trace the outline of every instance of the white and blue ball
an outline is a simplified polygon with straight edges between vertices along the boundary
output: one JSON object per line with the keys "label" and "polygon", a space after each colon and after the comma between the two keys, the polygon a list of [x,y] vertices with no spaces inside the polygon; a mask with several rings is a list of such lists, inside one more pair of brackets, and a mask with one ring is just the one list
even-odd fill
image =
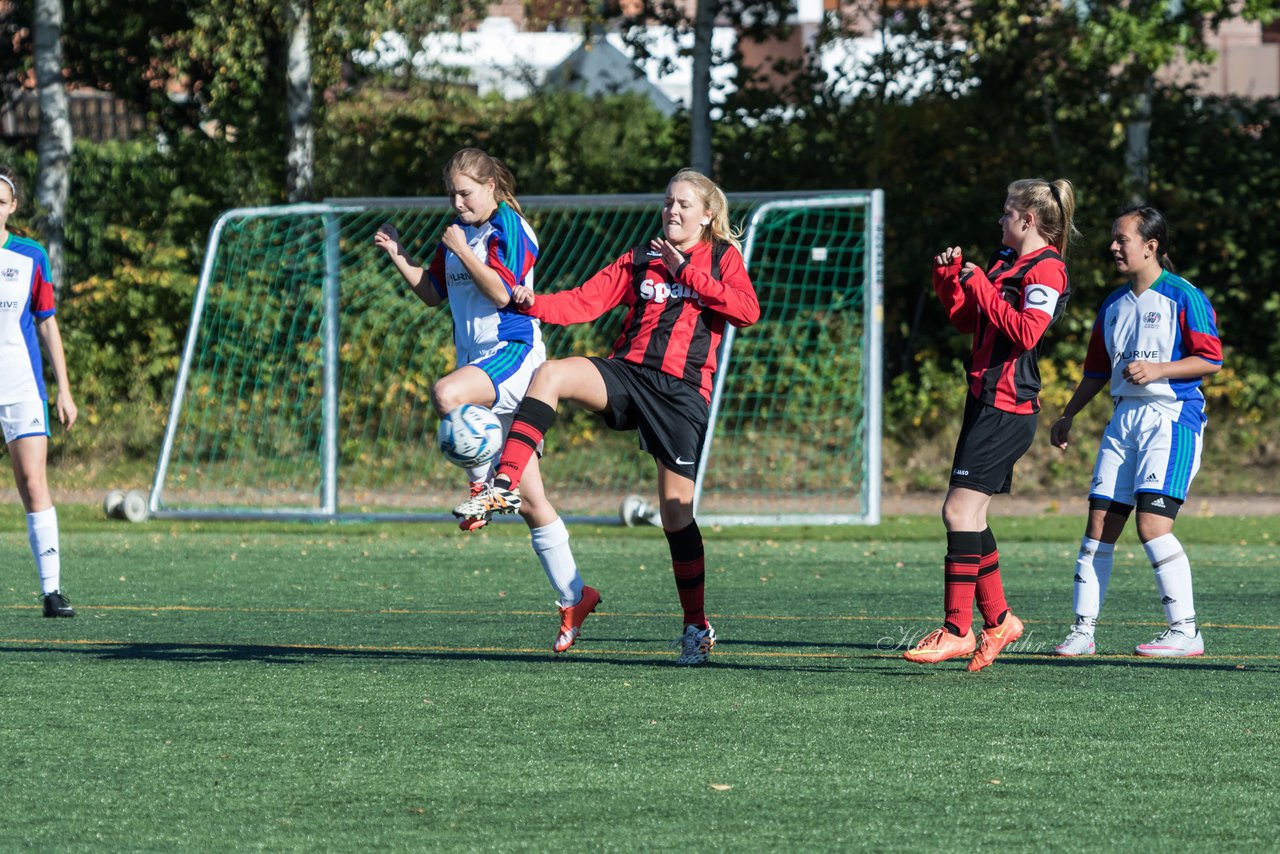
{"label": "white and blue ball", "polygon": [[499,418],[488,408],[474,404],[464,404],[453,409],[442,418],[438,430],[438,444],[443,455],[451,462],[463,468],[474,468],[490,462],[501,450],[503,443],[503,429]]}

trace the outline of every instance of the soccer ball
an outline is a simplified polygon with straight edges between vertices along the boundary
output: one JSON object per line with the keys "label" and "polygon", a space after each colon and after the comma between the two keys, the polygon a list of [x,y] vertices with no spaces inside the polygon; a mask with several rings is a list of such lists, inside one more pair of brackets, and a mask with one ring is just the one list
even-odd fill
{"label": "soccer ball", "polygon": [[500,452],[503,442],[503,428],[497,416],[488,408],[474,404],[464,404],[448,412],[441,420],[438,431],[438,443],[442,453],[449,461],[463,468],[474,468],[489,462]]}

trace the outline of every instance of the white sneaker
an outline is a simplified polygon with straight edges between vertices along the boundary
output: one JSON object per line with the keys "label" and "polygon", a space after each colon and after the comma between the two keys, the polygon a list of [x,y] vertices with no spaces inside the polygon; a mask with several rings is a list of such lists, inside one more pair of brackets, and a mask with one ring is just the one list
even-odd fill
{"label": "white sneaker", "polygon": [[1147,657],[1185,657],[1198,656],[1204,654],[1204,644],[1202,635],[1197,629],[1192,636],[1179,629],[1168,628],[1151,641],[1138,645],[1135,650],[1136,655]]}
{"label": "white sneaker", "polygon": [[686,626],[684,633],[672,643],[680,647],[681,652],[676,661],[677,665],[701,665],[707,663],[710,654],[716,642],[716,635],[709,622],[704,630],[692,625]]}
{"label": "white sneaker", "polygon": [[1063,641],[1055,647],[1055,653],[1060,656],[1072,657],[1096,654],[1094,633],[1076,623]]}

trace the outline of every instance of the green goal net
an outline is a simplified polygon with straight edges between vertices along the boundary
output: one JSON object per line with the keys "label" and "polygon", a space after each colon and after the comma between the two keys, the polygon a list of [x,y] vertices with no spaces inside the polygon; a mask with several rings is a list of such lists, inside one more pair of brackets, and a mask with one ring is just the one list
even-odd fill
{"label": "green goal net", "polygon": [[[226,212],[212,229],[148,505],[160,517],[442,519],[466,491],[465,473],[446,462],[435,446],[437,419],[430,404],[431,383],[455,367],[448,306],[430,310],[411,294],[372,238],[382,223],[394,223],[409,253],[424,261],[453,214],[441,200],[356,199]],[[732,216],[746,225],[745,254],[762,302],[762,321],[726,342],[727,369],[713,405],[717,414],[698,488],[702,508],[726,521],[819,515],[832,520],[875,521],[878,515],[879,377],[878,191],[799,198],[774,194],[731,196]],[[659,230],[660,195],[526,198],[521,202],[542,246],[534,275],[540,292],[570,288]],[[610,432],[593,415],[566,407],[548,440],[542,468],[550,496],[566,518],[615,519],[626,495],[655,493],[655,465],[630,433]],[[549,358],[608,353],[619,330],[622,308],[588,325],[543,328]],[[845,479],[848,489],[824,495],[832,506],[817,509],[803,497]]]}

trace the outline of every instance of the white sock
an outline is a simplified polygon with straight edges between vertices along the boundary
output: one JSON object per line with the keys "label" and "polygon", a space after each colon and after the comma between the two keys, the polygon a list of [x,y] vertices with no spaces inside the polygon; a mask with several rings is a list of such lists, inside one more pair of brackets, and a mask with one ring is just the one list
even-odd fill
{"label": "white sock", "polygon": [[1196,630],[1190,563],[1178,539],[1170,533],[1144,543],[1144,548],[1155,572],[1155,578],[1168,623],[1172,627],[1176,627],[1193,636]]}
{"label": "white sock", "polygon": [[1098,617],[1112,570],[1115,545],[1084,537],[1078,555],[1075,573],[1074,602],[1074,611],[1078,618],[1077,624],[1092,629]]}
{"label": "white sock", "polygon": [[30,547],[35,561],[41,584],[41,592],[47,594],[60,589],[60,568],[59,537],[56,511],[53,506],[45,510],[27,514],[27,523]]}
{"label": "white sock", "polygon": [[578,572],[569,543],[569,533],[562,519],[558,518],[548,525],[529,530],[533,548],[553,588],[558,594],[558,606],[570,607],[578,603],[582,597],[583,580]]}

